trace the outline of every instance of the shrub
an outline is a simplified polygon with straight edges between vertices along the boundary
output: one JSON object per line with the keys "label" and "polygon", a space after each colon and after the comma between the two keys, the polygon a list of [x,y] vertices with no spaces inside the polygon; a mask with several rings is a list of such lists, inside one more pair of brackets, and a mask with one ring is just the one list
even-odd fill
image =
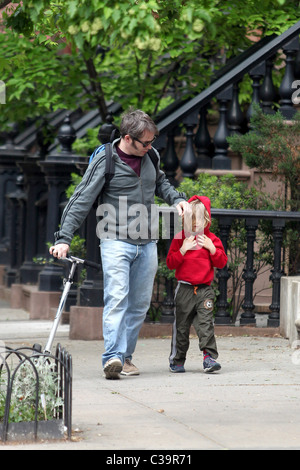
{"label": "shrub", "polygon": [[[53,372],[53,365],[42,356],[34,360],[35,369],[29,360],[26,360],[15,369],[16,373],[13,383],[10,405],[9,422],[35,421],[36,407],[36,395],[38,392],[37,420],[44,420],[53,419],[58,408],[63,405],[62,399],[58,396],[59,382],[57,374]],[[5,410],[7,386],[8,379],[6,369],[2,369],[0,377],[0,421],[3,420]],[[39,383],[37,389],[37,372]]]}
{"label": "shrub", "polygon": [[[274,114],[265,114],[257,104],[254,107],[254,111],[251,121],[251,131],[243,135],[233,135],[227,139],[233,151],[240,152],[246,163],[251,168],[257,168],[262,171],[269,170],[271,178],[276,181],[284,181],[286,188],[286,196],[281,210],[300,211],[300,112],[296,112],[292,121],[286,121],[279,111]],[[286,244],[289,248],[289,275],[297,274],[299,272],[300,256],[299,222],[289,223],[290,230],[286,232]]]}

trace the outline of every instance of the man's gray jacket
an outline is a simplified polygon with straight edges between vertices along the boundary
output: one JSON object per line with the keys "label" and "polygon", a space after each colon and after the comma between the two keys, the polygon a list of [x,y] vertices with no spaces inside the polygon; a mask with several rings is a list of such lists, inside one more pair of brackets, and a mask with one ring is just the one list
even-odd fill
{"label": "man's gray jacket", "polygon": [[132,168],[120,159],[115,148],[119,138],[112,143],[112,157],[115,163],[115,174],[108,186],[104,188],[105,180],[105,146],[101,146],[97,150],[82,179],[66,206],[62,215],[60,229],[55,235],[55,244],[62,243],[70,244],[74,234],[85,220],[98,196],[101,192],[100,204],[97,209],[97,216],[101,217],[97,225],[97,234],[100,239],[114,238],[137,244],[143,244],[157,238],[157,227],[153,227],[153,221],[157,226],[157,212],[155,216],[154,198],[155,194],[170,205],[176,205],[181,201],[186,199],[184,193],[179,193],[166,178],[164,172],[160,170],[158,151],[158,164],[156,170],[148,154],[142,157],[140,177]]}

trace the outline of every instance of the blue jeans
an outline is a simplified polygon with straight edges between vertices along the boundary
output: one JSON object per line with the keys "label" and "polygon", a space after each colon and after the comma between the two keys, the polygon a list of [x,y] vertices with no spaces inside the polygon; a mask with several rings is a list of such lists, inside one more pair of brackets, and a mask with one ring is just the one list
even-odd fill
{"label": "blue jeans", "polygon": [[140,329],[145,319],[151,300],[154,280],[157,269],[157,242],[151,242],[145,245],[135,245],[119,240],[101,240],[101,255],[103,271],[104,293],[103,330],[105,352],[102,357],[103,366],[110,358],[117,357],[124,363],[126,358],[131,359],[135,349]]}

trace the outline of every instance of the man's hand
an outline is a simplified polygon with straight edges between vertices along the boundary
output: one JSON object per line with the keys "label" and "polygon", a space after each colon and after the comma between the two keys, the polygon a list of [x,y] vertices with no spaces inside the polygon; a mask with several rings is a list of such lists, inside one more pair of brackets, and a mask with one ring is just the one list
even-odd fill
{"label": "man's hand", "polygon": [[50,247],[49,252],[51,254],[59,259],[62,258],[66,258],[70,248],[68,244],[60,243],[58,244]]}
{"label": "man's hand", "polygon": [[186,201],[182,201],[178,204],[177,204],[176,208],[178,212],[178,213],[181,217],[185,214],[187,213],[191,213],[191,208],[190,204]]}

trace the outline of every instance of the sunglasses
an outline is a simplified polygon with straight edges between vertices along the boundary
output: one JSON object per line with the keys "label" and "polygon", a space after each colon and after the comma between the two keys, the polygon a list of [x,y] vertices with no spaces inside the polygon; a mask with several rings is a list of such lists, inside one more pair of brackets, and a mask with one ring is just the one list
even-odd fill
{"label": "sunglasses", "polygon": [[140,143],[145,148],[153,144],[156,139],[156,135],[151,141],[148,141],[144,142],[138,139],[139,138],[132,137],[132,139]]}

